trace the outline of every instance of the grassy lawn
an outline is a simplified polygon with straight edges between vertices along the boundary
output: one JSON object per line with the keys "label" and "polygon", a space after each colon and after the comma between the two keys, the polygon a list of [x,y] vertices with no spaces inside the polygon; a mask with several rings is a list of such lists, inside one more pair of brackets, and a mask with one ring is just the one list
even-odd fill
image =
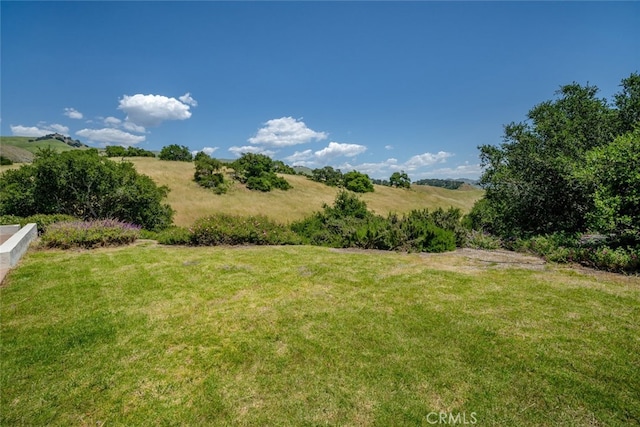
{"label": "grassy lawn", "polygon": [[[287,191],[276,190],[266,193],[248,190],[240,184],[235,183],[227,194],[217,195],[210,190],[201,187],[193,181],[194,167],[193,162],[182,162],[162,161],[156,158],[130,158],[138,172],[149,176],[160,185],[167,185],[171,190],[166,201],[177,211],[173,223],[182,226],[191,226],[195,220],[213,213],[222,213],[242,216],[263,214],[278,222],[286,223],[304,218],[316,211],[320,211],[324,202],[331,205],[335,199],[338,189],[314,182],[303,176],[282,175],[292,184],[293,188]],[[375,192],[362,195],[370,210],[385,216],[391,212],[403,213],[415,209],[428,209],[456,207],[465,212],[469,211],[475,202],[485,193],[481,189],[450,190],[427,186],[413,186],[411,191],[375,185]]]}
{"label": "grassy lawn", "polygon": [[5,281],[1,289],[0,425],[289,425],[293,426],[316,425],[431,425],[433,411],[456,414],[480,425],[637,425],[640,421],[640,279],[544,266],[539,271],[479,264],[454,254],[431,255],[341,251],[312,247],[171,248],[145,244],[125,248],[84,251],[31,251]]}

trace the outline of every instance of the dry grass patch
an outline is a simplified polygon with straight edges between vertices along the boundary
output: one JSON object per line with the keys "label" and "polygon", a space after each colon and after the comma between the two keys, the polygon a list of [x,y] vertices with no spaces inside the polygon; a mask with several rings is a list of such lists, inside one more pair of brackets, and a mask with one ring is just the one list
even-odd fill
{"label": "dry grass patch", "polygon": [[[332,204],[336,196],[338,189],[314,182],[303,176],[282,175],[292,184],[293,188],[287,191],[276,190],[266,193],[248,190],[235,182],[226,194],[217,195],[193,182],[194,164],[189,162],[177,162],[163,161],[152,158],[131,158],[139,172],[149,176],[160,185],[167,185],[171,190],[168,197],[168,202],[176,211],[174,223],[180,226],[190,226],[199,218],[216,213],[221,213],[244,216],[261,214],[281,223],[287,223],[302,219],[316,211],[321,211],[323,203]],[[375,191],[362,196],[370,209],[382,215],[392,212],[404,213],[413,209],[457,207],[466,212],[472,207],[474,202],[482,196],[483,192],[477,189],[451,190],[422,186],[414,186],[410,191],[375,185]]]}

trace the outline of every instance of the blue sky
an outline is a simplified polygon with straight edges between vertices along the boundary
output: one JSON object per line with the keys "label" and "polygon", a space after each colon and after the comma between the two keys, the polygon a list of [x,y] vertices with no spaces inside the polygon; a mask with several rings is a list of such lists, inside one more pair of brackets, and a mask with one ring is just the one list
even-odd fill
{"label": "blue sky", "polygon": [[524,120],[532,106],[552,98],[560,85],[574,82],[599,86],[600,96],[611,100],[622,78],[640,70],[640,2],[128,2],[0,2],[1,23],[0,134],[33,136],[58,131],[96,147],[108,145],[133,145],[154,151],[174,142],[194,150],[206,149],[215,158],[235,158],[242,152],[261,152],[291,164],[359,170],[377,178],[387,178],[396,170],[405,170],[412,180],[431,177],[451,178],[480,176],[477,145],[502,143],[503,125]]}

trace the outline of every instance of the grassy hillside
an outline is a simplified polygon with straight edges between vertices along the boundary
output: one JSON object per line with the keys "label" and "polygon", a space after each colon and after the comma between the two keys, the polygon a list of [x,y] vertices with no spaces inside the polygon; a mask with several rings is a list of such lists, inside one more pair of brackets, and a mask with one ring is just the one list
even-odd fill
{"label": "grassy hillside", "polygon": [[31,251],[0,287],[0,425],[42,426],[179,425],[190,426],[429,426],[443,412],[480,426],[635,426],[640,418],[640,285],[639,278],[571,271],[542,265],[532,269],[502,261],[492,262],[491,252],[469,259],[466,251],[436,255],[351,252],[309,247],[186,248],[145,245],[92,251]]}
{"label": "grassy hillside", "polygon": [[41,148],[50,147],[58,151],[68,151],[76,149],[58,140],[54,139],[30,142],[29,140],[35,138],[27,137],[17,137],[13,136],[9,137],[3,136],[0,139],[0,146],[14,146],[23,149],[32,153],[36,153]]}
{"label": "grassy hillside", "polygon": [[[332,204],[338,190],[312,181],[303,176],[284,176],[292,184],[293,189],[286,191],[277,190],[267,193],[251,191],[236,183],[226,195],[216,195],[193,182],[194,164],[185,162],[171,162],[150,158],[131,158],[139,172],[151,176],[159,185],[167,185],[171,190],[168,201],[177,212],[174,221],[177,225],[189,226],[198,218],[217,212],[241,215],[250,215],[262,214],[283,223],[301,219],[313,212],[321,210],[323,203]],[[384,215],[390,212],[406,212],[413,209],[448,207],[452,206],[468,211],[483,194],[481,190],[470,188],[462,190],[453,190],[424,186],[415,186],[409,190],[405,190],[375,185],[375,192],[366,194],[362,196],[371,210]]]}

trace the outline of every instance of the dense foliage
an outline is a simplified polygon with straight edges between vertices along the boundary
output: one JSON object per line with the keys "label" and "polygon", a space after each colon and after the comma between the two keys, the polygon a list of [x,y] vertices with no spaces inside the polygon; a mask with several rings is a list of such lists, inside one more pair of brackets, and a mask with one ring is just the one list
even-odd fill
{"label": "dense foliage", "polygon": [[[594,196],[600,184],[592,173],[592,182],[584,179],[589,157],[589,169],[596,170],[596,161],[606,162],[603,156],[588,154],[593,150],[600,153],[620,135],[618,131],[630,129],[629,117],[636,117],[637,101],[628,96],[640,97],[640,75],[632,74],[631,78],[623,80],[623,91],[616,96],[617,109],[610,106],[605,100],[596,97],[598,90],[595,86],[582,86],[575,83],[563,86],[557,93],[558,99],[541,103],[528,112],[528,122],[508,124],[505,128],[504,143],[499,147],[487,145],[480,147],[482,164],[486,168],[480,180],[486,191],[485,201],[479,208],[486,209],[492,220],[491,224],[483,224],[502,237],[522,237],[557,232],[574,232],[601,228],[592,221],[596,203]],[[640,165],[631,163],[628,167],[637,171]]]}
{"label": "dense foliage", "polygon": [[413,184],[420,185],[425,185],[444,188],[446,189],[450,189],[454,190],[459,188],[465,183],[464,181],[445,179],[435,179],[424,179],[418,180]]}
{"label": "dense foliage", "polygon": [[405,171],[401,171],[399,172],[395,172],[390,176],[389,181],[389,185],[393,187],[402,188],[410,188],[411,182],[409,177]]}
{"label": "dense foliage", "polygon": [[293,187],[283,178],[275,174],[277,170],[283,170],[282,162],[276,163],[269,157],[263,154],[245,153],[231,164],[231,168],[235,170],[234,178],[246,185],[247,189],[267,192],[273,189],[287,190]]}
{"label": "dense foliage", "polygon": [[0,165],[12,165],[13,163],[14,162],[10,159],[4,156],[0,155]]}
{"label": "dense foliage", "polygon": [[210,217],[203,218],[197,221],[192,228],[192,243],[196,245],[232,245],[247,244],[266,245],[299,244],[301,239],[285,225],[279,224],[263,216],[240,217],[223,214],[217,214]]}
{"label": "dense foliage", "polygon": [[155,157],[155,154],[151,151],[136,147],[130,146],[126,148],[120,146],[107,146],[105,149],[105,155],[108,157]]}
{"label": "dense foliage", "polygon": [[349,191],[341,191],[337,196],[332,206],[324,205],[323,210],[303,220],[292,224],[291,228],[303,238],[305,243],[333,247],[356,247],[368,249],[397,250],[404,250],[424,252],[441,252],[455,249],[458,235],[463,243],[465,233],[460,223],[461,215],[459,210],[452,209],[445,211],[440,209],[430,213],[426,210],[415,210],[404,216],[390,215],[386,218],[372,213],[367,209],[366,203]]}
{"label": "dense foliage", "polygon": [[142,226],[148,229],[159,229],[170,225],[172,221],[173,211],[169,205],[161,203],[169,191],[167,187],[159,187],[147,176],[138,174],[130,162],[115,162],[101,156],[96,149],[70,151],[59,153],[46,148],[37,154],[32,164],[22,166],[18,169],[7,171],[0,176],[0,215],[14,215],[24,217],[36,214],[66,214],[86,220],[101,219],[117,219]]}
{"label": "dense foliage", "polygon": [[[539,104],[529,111],[526,122],[505,125],[504,142],[499,146],[486,145],[479,147],[484,172],[480,180],[486,191],[485,198],[476,203],[468,219],[475,229],[490,232],[510,242],[532,239],[548,239],[560,253],[572,254],[563,258],[596,266],[618,271],[637,268],[636,258],[640,242],[640,75],[635,72],[621,82],[621,90],[615,95],[613,104],[597,97],[598,87],[574,83],[560,87],[556,99]],[[577,239],[557,244],[558,239],[549,236],[581,235],[585,233],[599,233],[603,237],[587,248]],[[595,262],[593,254],[601,254]],[[611,258],[611,254],[618,254],[616,259]],[[519,245],[530,249],[531,245]]]}
{"label": "dense foliage", "polygon": [[162,148],[158,157],[162,160],[173,161],[185,161],[189,162],[193,160],[193,155],[186,146],[181,146],[177,144],[172,144]]}
{"label": "dense foliage", "polygon": [[317,168],[312,171],[311,179],[314,181],[326,184],[326,185],[335,187],[339,187],[343,186],[343,175],[341,171],[330,166],[326,166],[322,168]]}
{"label": "dense foliage", "polygon": [[344,188],[353,192],[360,193],[373,192],[374,190],[373,184],[371,180],[368,175],[357,171],[350,171],[343,175]]}
{"label": "dense foliage", "polygon": [[222,164],[219,160],[212,158],[205,153],[201,152],[196,154],[194,161],[195,164],[194,181],[203,187],[211,189],[217,194],[224,194],[228,189],[228,184],[224,177],[224,174],[221,172]]}

